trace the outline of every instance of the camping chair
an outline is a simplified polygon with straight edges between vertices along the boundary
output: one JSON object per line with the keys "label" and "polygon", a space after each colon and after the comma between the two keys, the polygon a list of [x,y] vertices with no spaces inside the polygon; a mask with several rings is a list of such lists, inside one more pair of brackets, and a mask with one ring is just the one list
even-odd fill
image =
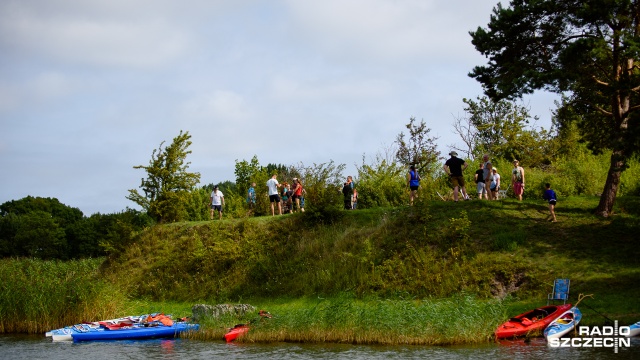
{"label": "camping chair", "polygon": [[510,186],[510,185],[504,190],[499,190],[498,193],[498,199],[503,199],[507,198],[507,192]]}
{"label": "camping chair", "polygon": [[547,306],[550,302],[562,300],[565,305],[569,298],[570,280],[568,279],[555,279],[552,293],[548,295],[548,299]]}

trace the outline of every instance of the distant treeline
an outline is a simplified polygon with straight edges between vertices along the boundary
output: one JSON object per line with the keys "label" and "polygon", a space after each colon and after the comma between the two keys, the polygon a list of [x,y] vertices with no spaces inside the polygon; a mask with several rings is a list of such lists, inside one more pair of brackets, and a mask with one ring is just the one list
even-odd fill
{"label": "distant treeline", "polygon": [[95,214],[87,217],[78,209],[60,203],[57,199],[28,196],[22,199],[9,201],[0,205],[0,257],[30,257],[42,259],[72,259],[98,257],[107,255],[111,252],[123,249],[139,231],[154,223],[145,213],[131,209],[113,214]]}

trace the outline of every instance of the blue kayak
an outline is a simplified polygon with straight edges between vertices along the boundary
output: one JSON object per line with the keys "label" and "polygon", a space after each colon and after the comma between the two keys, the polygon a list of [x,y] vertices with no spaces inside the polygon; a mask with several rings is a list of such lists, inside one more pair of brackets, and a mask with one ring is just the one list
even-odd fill
{"label": "blue kayak", "polygon": [[186,331],[195,331],[199,329],[199,325],[177,322],[170,326],[160,324],[156,326],[147,326],[137,325],[124,328],[114,329],[86,327],[84,331],[74,331],[70,334],[74,342],[89,341],[112,340],[127,340],[146,339],[169,338],[174,338],[179,334]]}

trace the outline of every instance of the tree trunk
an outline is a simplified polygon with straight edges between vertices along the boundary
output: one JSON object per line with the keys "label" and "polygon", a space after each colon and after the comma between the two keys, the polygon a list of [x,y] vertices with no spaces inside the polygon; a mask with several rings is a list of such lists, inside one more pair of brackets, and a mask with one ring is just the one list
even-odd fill
{"label": "tree trunk", "polygon": [[611,161],[605,185],[601,195],[599,204],[596,210],[596,214],[600,216],[607,217],[613,213],[613,208],[620,182],[621,174],[624,164],[625,164],[624,157],[621,151],[614,151],[611,156]]}

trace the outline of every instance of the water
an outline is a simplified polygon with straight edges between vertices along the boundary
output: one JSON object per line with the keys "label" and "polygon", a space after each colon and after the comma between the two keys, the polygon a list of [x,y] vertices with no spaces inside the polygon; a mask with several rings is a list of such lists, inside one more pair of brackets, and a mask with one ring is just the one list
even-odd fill
{"label": "water", "polygon": [[17,359],[38,359],[65,360],[82,358],[94,360],[109,359],[171,359],[182,360],[223,358],[228,359],[282,359],[286,360],[303,359],[339,359],[360,360],[397,358],[406,359],[448,359],[455,360],[478,359],[550,359],[558,360],[595,359],[640,359],[640,338],[631,339],[631,347],[620,348],[617,354],[610,348],[549,348],[544,339],[533,339],[529,344],[521,340],[473,346],[434,347],[416,346],[368,346],[337,344],[291,344],[287,343],[269,344],[248,344],[236,343],[228,344],[221,341],[200,341],[183,339],[73,343],[69,342],[53,342],[44,336],[22,335],[0,335],[0,359],[12,360]]}

